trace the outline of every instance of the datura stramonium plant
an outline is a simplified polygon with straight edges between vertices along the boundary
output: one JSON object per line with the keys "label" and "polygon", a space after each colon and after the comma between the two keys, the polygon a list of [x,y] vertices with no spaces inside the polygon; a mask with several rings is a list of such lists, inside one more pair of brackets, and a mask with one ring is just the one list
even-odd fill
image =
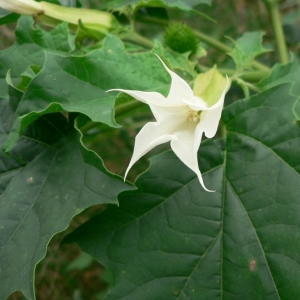
{"label": "datura stramonium plant", "polygon": [[215,68],[203,74],[199,74],[195,81],[194,92],[190,87],[183,79],[169,69],[161,59],[159,58],[172,79],[170,90],[167,98],[156,92],[146,92],[133,90],[115,89],[107,91],[119,91],[127,94],[144,103],[148,104],[157,122],[150,122],[145,125],[136,136],[133,155],[125,174],[125,179],[132,165],[148,152],[156,146],[166,142],[171,141],[171,148],[180,160],[188,167],[195,172],[201,184],[206,191],[210,191],[205,187],[201,173],[199,169],[197,154],[201,141],[203,132],[207,138],[211,138],[216,134],[222,111],[225,95],[229,88],[230,83],[228,77],[224,78]]}

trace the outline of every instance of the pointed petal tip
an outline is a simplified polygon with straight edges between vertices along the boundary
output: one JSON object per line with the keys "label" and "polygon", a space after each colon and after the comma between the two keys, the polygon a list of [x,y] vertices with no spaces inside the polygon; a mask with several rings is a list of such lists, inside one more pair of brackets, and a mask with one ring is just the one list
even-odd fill
{"label": "pointed petal tip", "polygon": [[231,85],[231,81],[227,74],[225,75],[226,77],[227,83],[225,89],[224,88],[224,93],[228,93],[227,92],[229,89]]}
{"label": "pointed petal tip", "polygon": [[107,90],[106,93],[108,92],[117,91],[121,91],[118,89],[109,89],[111,90]]}
{"label": "pointed petal tip", "polygon": [[124,182],[125,182],[128,174],[133,164],[132,165],[132,161],[131,160],[125,172],[124,178]]}
{"label": "pointed petal tip", "polygon": [[154,53],[154,56],[155,54],[160,61],[169,74],[171,75],[171,73],[175,73],[171,71],[167,66],[163,60],[158,54]]}
{"label": "pointed petal tip", "polygon": [[160,60],[162,60],[158,54],[154,53],[152,54],[156,55]]}
{"label": "pointed petal tip", "polygon": [[214,190],[210,190],[205,187],[204,183],[202,183],[200,182],[201,185],[205,191],[210,192],[217,192]]}
{"label": "pointed petal tip", "polygon": [[202,176],[200,172],[200,169],[198,174],[198,172],[196,172],[196,174],[198,178],[199,182],[205,191],[210,192],[216,192],[215,190],[211,190],[207,189],[204,183]]}

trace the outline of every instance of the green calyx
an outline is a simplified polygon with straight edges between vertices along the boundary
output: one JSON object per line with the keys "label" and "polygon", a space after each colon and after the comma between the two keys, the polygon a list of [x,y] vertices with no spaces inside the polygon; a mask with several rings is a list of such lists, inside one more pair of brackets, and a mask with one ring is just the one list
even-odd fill
{"label": "green calyx", "polygon": [[204,73],[198,74],[195,80],[193,89],[194,95],[204,100],[209,106],[213,106],[214,104],[218,102],[225,90],[227,91],[228,79],[221,75],[215,66],[208,71]]}
{"label": "green calyx", "polygon": [[192,29],[186,25],[181,23],[174,23],[167,28],[165,32],[164,39],[166,45],[173,50],[179,53],[192,52],[196,52],[196,51],[198,47],[198,39]]}

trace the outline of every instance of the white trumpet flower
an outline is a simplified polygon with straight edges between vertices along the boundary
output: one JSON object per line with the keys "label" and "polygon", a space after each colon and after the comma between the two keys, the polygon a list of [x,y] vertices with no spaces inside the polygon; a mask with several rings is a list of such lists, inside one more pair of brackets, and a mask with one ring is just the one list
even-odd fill
{"label": "white trumpet flower", "polygon": [[[167,72],[170,74],[172,81],[169,93],[166,98],[162,94],[155,92],[146,92],[133,90],[115,89],[107,91],[118,91],[126,93],[138,100],[144,103],[148,104],[157,122],[150,122],[145,125],[136,136],[133,155],[125,174],[125,179],[132,165],[148,152],[156,146],[166,142],[171,141],[171,148],[180,160],[188,167],[195,172],[201,184],[206,191],[210,191],[205,187],[201,173],[199,169],[197,154],[201,141],[203,132],[207,138],[211,138],[216,134],[222,111],[225,95],[229,88],[229,79],[222,78],[224,85],[218,99],[213,105],[209,106],[208,102],[198,96],[194,95],[193,91],[187,83],[180,77],[169,69],[159,57]],[[218,73],[218,77],[222,76]]]}

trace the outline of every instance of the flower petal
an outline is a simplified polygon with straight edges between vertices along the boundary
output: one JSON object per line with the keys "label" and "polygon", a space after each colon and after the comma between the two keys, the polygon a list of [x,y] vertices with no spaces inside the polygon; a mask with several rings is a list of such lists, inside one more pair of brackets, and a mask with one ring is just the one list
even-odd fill
{"label": "flower petal", "polygon": [[197,153],[199,148],[202,136],[202,131],[195,132],[195,127],[191,125],[189,129],[176,133],[177,139],[173,139],[171,142],[171,147],[174,152],[183,163],[193,171],[195,172],[202,186],[206,191],[213,192],[205,187],[203,179],[200,170],[199,170]]}
{"label": "flower petal", "polygon": [[190,107],[192,109],[198,111],[203,110],[208,108],[208,106],[206,102],[202,99],[196,96],[194,96],[189,100],[183,100],[183,103]]}
{"label": "flower petal", "polygon": [[182,123],[186,121],[186,110],[187,112],[186,106],[161,106],[152,104],[148,104],[155,118],[158,122],[162,122],[175,125],[172,127],[177,127],[177,123]]}
{"label": "flower petal", "polygon": [[178,105],[170,105],[166,102],[166,98],[159,93],[153,92],[145,92],[133,90],[113,89],[106,92],[114,91],[118,91],[126,93],[138,100],[146,104],[148,104],[154,116],[157,121],[168,120],[172,122],[175,120],[182,120],[186,117],[184,116],[185,112],[185,105],[180,106]]}
{"label": "flower petal", "polygon": [[219,122],[221,117],[222,111],[223,106],[219,106],[219,107],[213,110],[205,111],[202,112],[200,118],[200,123],[201,127],[207,138],[211,138],[214,137],[217,131]]}
{"label": "flower petal", "polygon": [[111,89],[105,92],[117,91],[122,92],[123,92],[146,104],[153,104],[162,105],[166,104],[166,98],[162,95],[160,93],[154,92],[146,92],[134,90],[118,89]]}
{"label": "flower petal", "polygon": [[189,99],[194,96],[193,95],[193,91],[187,83],[179,76],[175,73],[170,70],[165,64],[160,57],[156,54],[156,55],[159,59],[169,74],[170,74],[172,81],[169,93],[167,97],[168,103],[175,105],[182,105],[182,100],[185,99]]}
{"label": "flower petal", "polygon": [[201,114],[200,119],[201,127],[202,127],[206,137],[208,138],[212,138],[216,134],[220,120],[224,103],[224,101],[225,95],[229,88],[229,81],[227,77],[227,85],[221,96],[220,100],[215,104],[208,109],[203,111]]}
{"label": "flower petal", "polygon": [[158,145],[162,144],[176,138],[175,135],[168,134],[170,128],[164,123],[150,122],[145,125],[140,131],[137,135],[135,139],[134,151],[130,162],[125,174],[124,181],[132,165],[148,152]]}

